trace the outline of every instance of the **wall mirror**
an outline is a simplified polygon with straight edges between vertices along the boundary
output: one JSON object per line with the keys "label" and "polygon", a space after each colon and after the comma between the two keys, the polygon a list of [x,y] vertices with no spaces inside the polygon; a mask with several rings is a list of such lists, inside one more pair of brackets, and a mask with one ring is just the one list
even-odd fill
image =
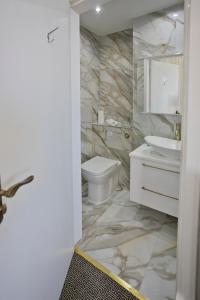
{"label": "wall mirror", "polygon": [[162,114],[168,114],[173,115],[182,113],[182,103],[181,99],[182,89],[183,67],[183,54],[176,54],[172,55],[149,57],[138,59],[135,65],[136,87],[137,93],[136,97],[137,105],[139,112],[143,113]]}

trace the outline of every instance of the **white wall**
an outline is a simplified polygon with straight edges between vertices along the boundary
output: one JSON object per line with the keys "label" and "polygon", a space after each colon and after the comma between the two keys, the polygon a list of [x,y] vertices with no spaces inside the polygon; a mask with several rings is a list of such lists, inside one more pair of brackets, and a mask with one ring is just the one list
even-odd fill
{"label": "white wall", "polygon": [[[1,138],[0,147],[0,172],[3,178],[3,185],[7,186],[31,174],[35,175],[35,182],[22,188],[14,199],[6,200],[8,211],[3,222],[0,226],[0,300],[53,300],[58,299],[70,259],[74,240],[73,229],[72,154],[70,85],[70,63],[69,16],[58,10],[53,10],[43,6],[33,5],[28,1],[8,0],[0,0],[0,134]],[[55,34],[55,43],[47,44],[47,32],[62,24],[59,30]]]}
{"label": "white wall", "polygon": [[[199,39],[200,33],[200,0],[185,0],[186,18],[186,26],[187,32],[186,37],[185,60],[186,60],[185,71],[185,102],[183,124],[183,156],[180,201],[179,221],[178,258],[177,299],[178,300],[199,300],[200,295],[196,296],[196,282],[197,260],[197,253],[199,256],[199,249],[197,252],[197,237],[199,237],[199,210],[200,188],[200,140],[199,136],[200,120],[199,76],[200,64],[199,56],[200,50],[200,43]],[[199,288],[199,283],[197,283],[197,287]]]}

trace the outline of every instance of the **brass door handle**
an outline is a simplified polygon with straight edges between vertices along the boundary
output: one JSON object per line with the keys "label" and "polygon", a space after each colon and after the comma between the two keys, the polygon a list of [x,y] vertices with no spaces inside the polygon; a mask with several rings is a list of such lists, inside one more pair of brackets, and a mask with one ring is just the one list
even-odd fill
{"label": "brass door handle", "polygon": [[0,196],[3,196],[9,198],[13,197],[16,193],[18,189],[22,186],[27,184],[33,181],[34,177],[35,176],[29,176],[29,177],[22,181],[12,186],[6,190],[0,189]]}
{"label": "brass door handle", "polygon": [[2,202],[2,197],[6,197],[9,198],[14,197],[16,193],[20,187],[29,183],[33,181],[34,177],[35,176],[29,176],[29,177],[22,181],[18,183],[17,183],[6,190],[3,190],[1,187],[1,181],[0,184],[0,224],[3,220],[3,217],[7,210],[7,206]]}

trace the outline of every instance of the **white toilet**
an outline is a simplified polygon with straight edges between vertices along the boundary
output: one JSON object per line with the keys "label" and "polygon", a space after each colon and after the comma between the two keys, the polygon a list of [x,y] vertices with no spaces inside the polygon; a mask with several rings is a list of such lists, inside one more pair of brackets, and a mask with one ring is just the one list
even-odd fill
{"label": "white toilet", "polygon": [[96,205],[100,204],[104,202],[109,198],[116,188],[118,184],[119,170],[122,162],[114,160],[105,158],[103,157],[97,156],[93,158],[82,164],[82,174],[84,178],[88,181],[88,195],[89,201]]}

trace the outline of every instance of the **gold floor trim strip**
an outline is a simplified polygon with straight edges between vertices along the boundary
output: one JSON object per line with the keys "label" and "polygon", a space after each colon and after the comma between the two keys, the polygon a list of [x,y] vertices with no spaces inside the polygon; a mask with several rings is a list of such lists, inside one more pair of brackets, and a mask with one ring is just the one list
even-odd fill
{"label": "gold floor trim strip", "polygon": [[136,297],[140,300],[148,300],[148,298],[144,297],[140,292],[135,289],[130,285],[122,279],[102,265],[93,258],[83,251],[78,247],[75,247],[75,253],[76,253],[81,256],[90,263],[98,269],[107,275],[116,282],[131,293],[132,295]]}

